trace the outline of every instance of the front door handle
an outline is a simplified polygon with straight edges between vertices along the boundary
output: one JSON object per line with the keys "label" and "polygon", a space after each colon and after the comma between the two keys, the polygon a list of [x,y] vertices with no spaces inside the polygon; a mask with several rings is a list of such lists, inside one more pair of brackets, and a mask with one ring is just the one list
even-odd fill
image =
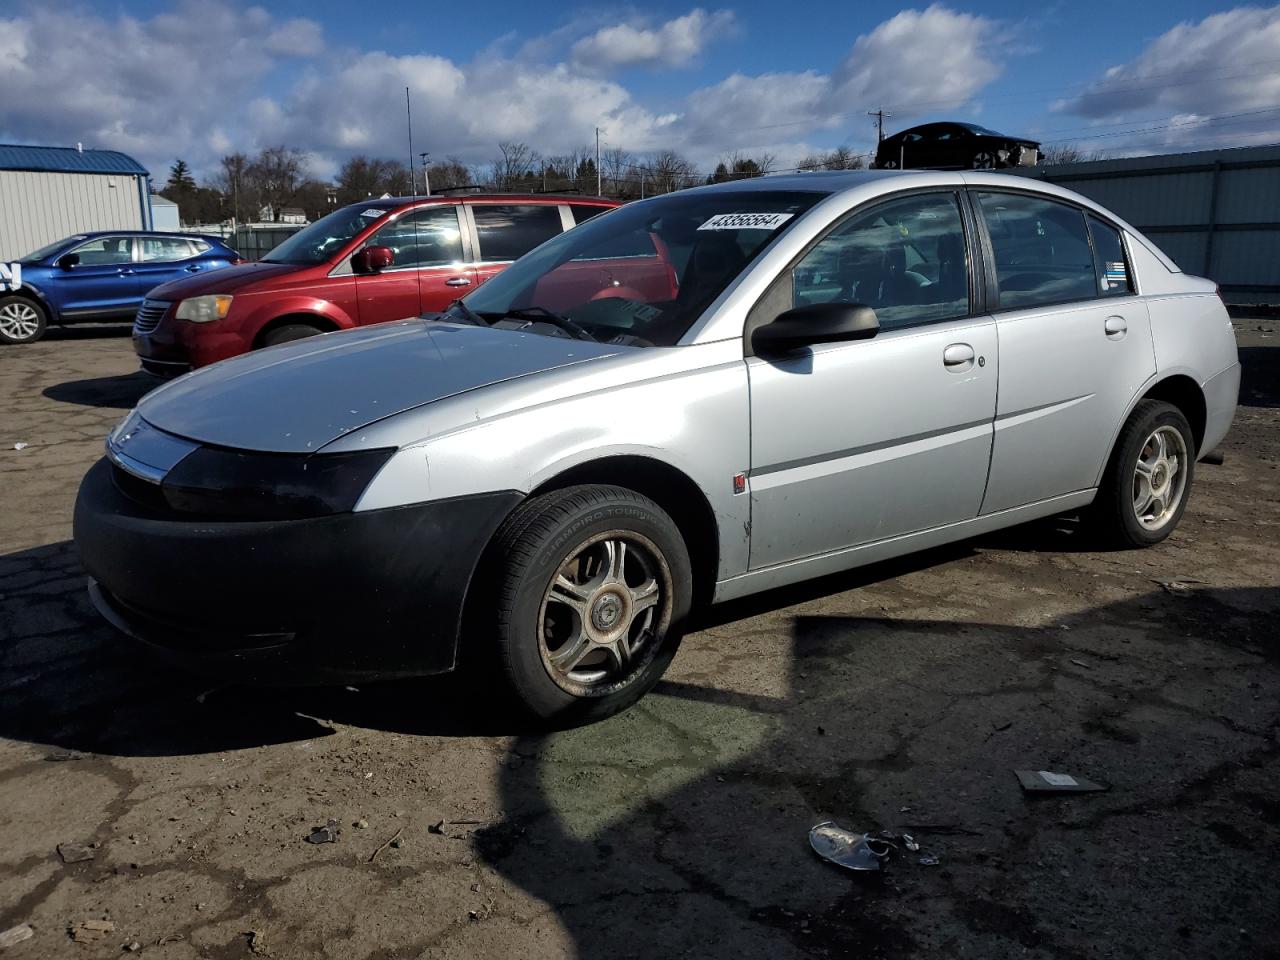
{"label": "front door handle", "polygon": [[451,278],[445,281],[445,285],[453,287],[458,287],[470,285],[472,281],[467,278],[454,277],[456,278]]}
{"label": "front door handle", "polygon": [[944,350],[943,359],[944,367],[950,372],[956,373],[965,372],[973,366],[975,356],[975,352],[972,346],[966,343],[954,343],[947,346]]}
{"label": "front door handle", "polygon": [[1104,328],[1106,336],[1111,339],[1121,339],[1127,334],[1127,323],[1124,317],[1115,315],[1106,318]]}

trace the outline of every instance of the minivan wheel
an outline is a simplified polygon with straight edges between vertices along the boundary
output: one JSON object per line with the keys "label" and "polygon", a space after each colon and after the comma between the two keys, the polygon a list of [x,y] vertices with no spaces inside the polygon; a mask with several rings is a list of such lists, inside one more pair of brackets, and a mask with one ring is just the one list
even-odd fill
{"label": "minivan wheel", "polygon": [[626,488],[585,484],[558,490],[525,501],[508,519],[495,537],[492,568],[494,579],[493,621],[501,664],[510,687],[523,706],[538,718],[577,722],[602,719],[630,706],[657,683],[677,651],[691,601],[691,566],[685,542],[672,519],[652,500]]}
{"label": "minivan wheel", "polygon": [[1100,533],[1118,547],[1142,547],[1161,542],[1175,529],[1185,509],[1194,476],[1195,442],[1189,423],[1177,408],[1163,401],[1143,400],[1136,407],[1120,432],[1094,506]]}
{"label": "minivan wheel", "polygon": [[24,296],[0,296],[0,342],[11,344],[31,343],[41,339],[47,327],[47,314],[41,305]]}
{"label": "minivan wheel", "polygon": [[263,335],[261,342],[261,346],[265,347],[293,341],[321,334],[322,330],[308,324],[288,324],[276,328]]}

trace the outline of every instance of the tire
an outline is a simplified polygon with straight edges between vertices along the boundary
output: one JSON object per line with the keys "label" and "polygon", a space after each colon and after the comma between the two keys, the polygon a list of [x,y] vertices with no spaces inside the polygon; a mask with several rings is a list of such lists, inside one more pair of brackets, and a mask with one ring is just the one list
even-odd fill
{"label": "tire", "polygon": [[0,343],[11,344],[33,343],[41,339],[47,328],[48,318],[44,307],[39,303],[25,296],[11,295],[0,297]]}
{"label": "tire", "polygon": [[[691,602],[692,574],[687,548],[675,523],[655,502],[633,491],[615,486],[585,485],[558,490],[530,499],[516,509],[495,535],[488,572],[493,584],[486,622],[496,642],[497,659],[511,693],[527,712],[543,720],[577,723],[602,719],[628,708],[658,682],[678,650]],[[616,557],[622,556],[622,582],[616,578]]]}
{"label": "tire", "polygon": [[262,337],[260,346],[267,347],[315,336],[325,332],[314,326],[300,323],[284,325],[271,330]]}
{"label": "tire", "polygon": [[970,169],[994,169],[998,166],[996,155],[987,150],[977,152],[970,162]]}
{"label": "tire", "polygon": [[1196,445],[1190,425],[1179,409],[1164,401],[1144,400],[1139,402],[1121,430],[1106,469],[1092,512],[1096,533],[1109,545],[1126,548],[1151,546],[1166,539],[1178,525],[1187,504],[1194,476]]}

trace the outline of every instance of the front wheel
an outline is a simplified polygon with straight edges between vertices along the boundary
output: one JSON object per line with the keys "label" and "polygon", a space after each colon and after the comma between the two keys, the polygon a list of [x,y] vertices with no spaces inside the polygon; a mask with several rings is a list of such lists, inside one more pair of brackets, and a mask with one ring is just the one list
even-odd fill
{"label": "front wheel", "polygon": [[992,153],[984,150],[975,154],[970,163],[970,168],[982,170],[993,169],[997,166],[996,156]]}
{"label": "front wheel", "polygon": [[1189,423],[1179,409],[1163,401],[1143,400],[1136,406],[1120,432],[1093,508],[1099,532],[1114,545],[1125,547],[1141,547],[1153,545],[1166,539],[1176,527],[1185,509],[1194,477],[1195,441]]}
{"label": "front wheel", "polygon": [[691,569],[686,545],[675,523],[655,502],[633,491],[614,486],[584,485],[553,491],[523,503],[504,524],[495,538],[491,574],[494,578],[493,626],[505,677],[518,700],[538,718],[577,722],[602,719],[627,708],[657,683],[676,653],[691,603]]}
{"label": "front wheel", "polygon": [[267,347],[320,335],[323,331],[312,325],[299,323],[285,325],[275,328],[261,337],[261,346]]}
{"label": "front wheel", "polygon": [[35,342],[43,336],[47,325],[47,316],[41,305],[24,296],[0,296],[0,343],[18,344]]}

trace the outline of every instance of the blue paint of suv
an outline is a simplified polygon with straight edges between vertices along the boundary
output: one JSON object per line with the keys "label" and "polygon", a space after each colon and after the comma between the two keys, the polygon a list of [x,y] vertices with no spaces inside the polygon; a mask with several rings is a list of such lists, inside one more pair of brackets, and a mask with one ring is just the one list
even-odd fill
{"label": "blue paint of suv", "polygon": [[238,253],[219,238],[200,234],[129,231],[104,231],[73,235],[20,258],[20,286],[0,292],[0,343],[32,342],[40,338],[49,323],[131,319],[148,292],[158,285],[243,262]]}

